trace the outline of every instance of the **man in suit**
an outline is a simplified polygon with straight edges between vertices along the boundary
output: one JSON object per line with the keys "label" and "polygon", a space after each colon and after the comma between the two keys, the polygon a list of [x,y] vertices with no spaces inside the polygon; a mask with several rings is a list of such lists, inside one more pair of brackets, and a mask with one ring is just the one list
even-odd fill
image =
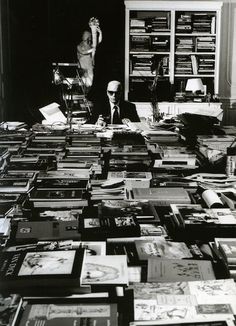
{"label": "man in suit", "polygon": [[135,105],[127,101],[121,100],[122,87],[120,81],[113,80],[108,83],[107,88],[107,98],[105,102],[100,107],[95,108],[94,113],[92,118],[92,122],[100,125],[113,124],[121,124],[125,121],[129,120],[132,122],[140,122],[139,116],[138,116]]}

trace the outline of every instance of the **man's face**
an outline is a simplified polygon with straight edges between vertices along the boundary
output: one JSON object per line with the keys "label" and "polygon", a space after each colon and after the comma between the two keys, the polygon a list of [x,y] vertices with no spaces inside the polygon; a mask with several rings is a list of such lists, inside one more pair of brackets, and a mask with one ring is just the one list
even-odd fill
{"label": "man's face", "polygon": [[92,36],[90,32],[89,31],[85,31],[82,36],[82,40],[90,44],[91,44],[92,40]]}
{"label": "man's face", "polygon": [[121,94],[121,89],[120,84],[114,83],[109,83],[107,89],[107,94],[110,102],[114,104],[117,104],[119,102]]}

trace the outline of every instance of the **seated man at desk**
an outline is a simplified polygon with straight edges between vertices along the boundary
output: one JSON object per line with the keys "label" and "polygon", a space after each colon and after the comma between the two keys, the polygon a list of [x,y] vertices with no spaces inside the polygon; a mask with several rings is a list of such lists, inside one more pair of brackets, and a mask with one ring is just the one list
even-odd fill
{"label": "seated man at desk", "polygon": [[107,124],[122,124],[126,120],[133,122],[140,122],[140,120],[136,110],[136,106],[128,101],[124,101],[121,97],[122,89],[121,82],[114,80],[108,83],[107,88],[107,98],[105,102],[98,106],[95,106],[94,111],[91,122],[103,126]]}

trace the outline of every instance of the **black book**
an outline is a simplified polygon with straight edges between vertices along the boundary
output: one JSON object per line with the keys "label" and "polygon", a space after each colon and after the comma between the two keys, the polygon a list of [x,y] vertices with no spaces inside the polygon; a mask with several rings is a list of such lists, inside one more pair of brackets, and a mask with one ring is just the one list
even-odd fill
{"label": "black book", "polygon": [[66,208],[68,207],[62,208],[53,208],[49,207],[47,208],[43,208],[25,209],[23,212],[23,218],[25,218],[29,220],[30,221],[74,221],[78,220],[80,214],[82,210],[81,208],[76,209]]}
{"label": "black book", "polygon": [[55,164],[45,161],[42,160],[37,163],[25,162],[9,162],[8,167],[7,165],[7,170],[10,171],[14,170],[15,171],[46,171],[51,168],[55,166]]}
{"label": "black book", "polygon": [[84,249],[80,249],[76,250],[72,250],[38,251],[2,252],[0,256],[0,290],[9,293],[17,292],[24,295],[41,294],[46,290],[47,294],[56,292],[72,293],[81,290],[80,285],[81,269],[84,257]]}
{"label": "black book", "polygon": [[9,202],[4,202],[6,203],[0,203],[0,218],[3,218],[9,215],[10,213],[14,211],[14,207],[13,203]]}
{"label": "black book", "polygon": [[25,221],[19,221],[17,227],[15,238],[16,243],[27,243],[40,241],[55,240],[53,241],[62,240],[80,240],[80,234],[78,228],[78,223],[77,219],[72,221],[29,221],[23,222]]}
{"label": "black book", "polygon": [[0,181],[0,192],[11,192],[18,193],[27,192],[30,188],[30,184],[29,179],[25,178],[18,178],[14,177],[16,178],[1,178]]}
{"label": "black book", "polygon": [[82,216],[79,219],[79,228],[81,232],[81,236],[82,240],[104,240],[108,238],[117,237],[136,237],[140,236],[140,227],[136,217],[132,216],[118,216],[100,217],[102,218],[96,217],[94,218]]}
{"label": "black book", "polygon": [[72,190],[70,189],[61,189],[55,190],[35,189],[30,195],[30,196],[29,200],[33,203],[34,207],[79,207],[86,206],[88,205],[88,201],[85,197],[85,192],[81,189]]}
{"label": "black book", "polygon": [[37,188],[40,189],[82,189],[86,189],[88,182],[87,180],[69,179],[58,179],[50,178],[52,179],[47,179],[37,180],[36,185]]}
{"label": "black book", "polygon": [[227,208],[215,208],[207,209],[198,204],[192,204],[188,205],[184,204],[170,204],[171,212],[170,221],[173,227],[173,237],[186,238],[202,239],[204,240],[213,241],[215,237],[234,237],[236,228],[236,216],[235,212]]}
{"label": "black book", "polygon": [[154,205],[147,201],[123,200],[103,200],[98,206],[98,212],[100,217],[105,216],[134,216],[138,221],[138,223],[146,223],[150,222],[160,224],[160,219],[158,215],[157,211]]}

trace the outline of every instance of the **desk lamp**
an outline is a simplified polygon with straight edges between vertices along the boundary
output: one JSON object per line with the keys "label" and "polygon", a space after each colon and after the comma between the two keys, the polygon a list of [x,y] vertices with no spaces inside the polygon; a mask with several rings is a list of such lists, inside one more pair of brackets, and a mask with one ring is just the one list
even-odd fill
{"label": "desk lamp", "polygon": [[202,82],[201,78],[190,78],[192,79],[188,79],[187,82],[185,90],[188,91],[192,92],[195,96],[196,95],[200,92],[201,93],[205,92],[204,91],[204,86]]}

